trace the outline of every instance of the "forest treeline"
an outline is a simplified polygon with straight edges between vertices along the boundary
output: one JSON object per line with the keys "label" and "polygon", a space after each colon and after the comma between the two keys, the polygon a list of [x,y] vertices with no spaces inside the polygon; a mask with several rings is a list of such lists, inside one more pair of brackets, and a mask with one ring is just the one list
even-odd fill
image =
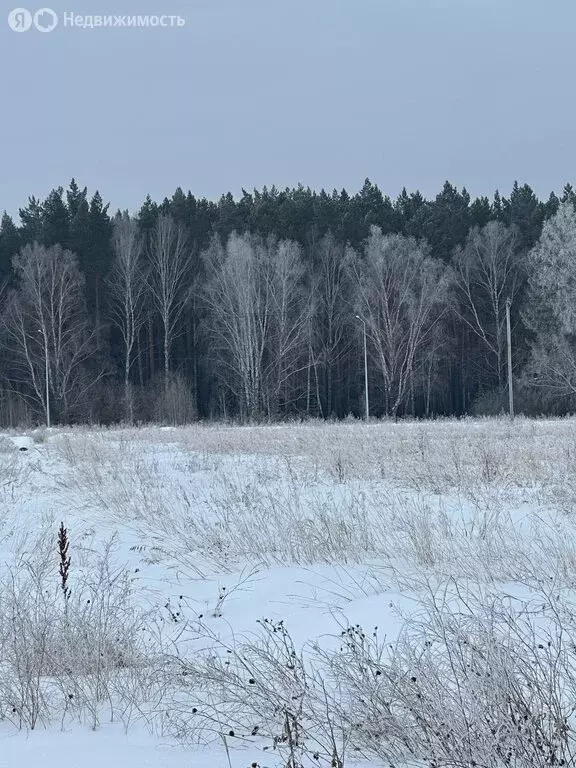
{"label": "forest treeline", "polygon": [[472,198],[447,182],[433,201],[405,190],[393,201],[367,179],[359,193],[267,188],[212,202],[178,190],[158,204],[148,196],[136,215],[111,211],[98,192],[90,195],[73,180],[67,189],[55,188],[44,201],[31,197],[16,221],[5,212],[0,225],[1,341],[0,426],[40,423],[147,421],[182,423],[198,418],[270,419],[364,415],[364,337],[367,349],[371,416],[425,416],[500,413],[507,405],[506,302],[510,302],[516,409],[528,413],[566,413],[574,408],[576,393],[576,193],[570,185],[542,202],[528,185],[515,184],[509,196]]}

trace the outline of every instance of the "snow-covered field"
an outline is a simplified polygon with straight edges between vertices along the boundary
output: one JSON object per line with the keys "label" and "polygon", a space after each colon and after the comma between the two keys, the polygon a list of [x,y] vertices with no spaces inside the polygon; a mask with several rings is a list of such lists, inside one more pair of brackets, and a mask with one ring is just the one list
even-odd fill
{"label": "snow-covered field", "polygon": [[[199,768],[318,765],[518,766],[573,765],[572,711],[576,697],[576,534],[576,421],[517,419],[365,424],[355,423],[253,427],[193,426],[187,428],[69,429],[0,435],[0,768],[67,765],[71,768]],[[60,574],[59,524],[66,528],[70,561],[65,592]]]}

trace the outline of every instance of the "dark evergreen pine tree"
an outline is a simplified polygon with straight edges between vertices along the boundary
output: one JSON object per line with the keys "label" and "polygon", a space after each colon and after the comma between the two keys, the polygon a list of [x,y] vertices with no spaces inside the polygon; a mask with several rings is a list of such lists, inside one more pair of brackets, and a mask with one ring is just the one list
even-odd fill
{"label": "dark evergreen pine tree", "polygon": [[492,218],[505,223],[506,219],[504,212],[503,202],[500,194],[497,189],[494,194],[492,206]]}
{"label": "dark evergreen pine tree", "polygon": [[359,246],[369,235],[371,226],[378,226],[384,234],[401,231],[402,225],[402,219],[399,213],[388,196],[384,196],[378,186],[374,184],[367,177],[361,190],[352,200],[351,217],[356,223],[356,230],[349,238],[354,245]]}
{"label": "dark evergreen pine tree", "polygon": [[84,189],[79,198],[74,201],[69,209],[71,218],[70,225],[70,248],[77,256],[81,270],[85,275],[89,270],[88,262],[90,245],[90,212],[86,189]]}
{"label": "dark evergreen pine tree", "polygon": [[543,207],[544,213],[544,220],[550,218],[556,214],[560,205],[560,200],[554,192],[551,192],[549,197]]}
{"label": "dark evergreen pine tree", "polygon": [[190,228],[191,222],[189,219],[189,213],[187,203],[187,199],[181,187],[178,187],[170,200],[170,208],[169,212],[176,222],[182,223],[186,227]]}
{"label": "dark evergreen pine tree", "polygon": [[318,233],[315,218],[315,196],[310,188],[299,184],[297,188],[290,190],[286,189],[278,198],[278,232],[281,238],[294,240],[305,246],[309,246],[316,240]]}
{"label": "dark evergreen pine tree", "polygon": [[408,234],[409,225],[412,220],[420,210],[427,202],[419,191],[414,192],[409,195],[404,187],[400,195],[395,202],[395,207],[400,217],[400,224],[401,230],[404,234]]}
{"label": "dark evergreen pine tree", "polygon": [[110,269],[113,257],[111,242],[112,232],[112,224],[108,211],[109,204],[104,204],[100,194],[97,190],[90,200],[88,214],[88,241],[83,256],[83,264],[86,281],[86,290],[88,305],[94,314],[97,329],[100,329],[102,321],[102,285]]}
{"label": "dark evergreen pine tree", "polygon": [[560,199],[562,203],[571,202],[576,209],[576,192],[570,183],[567,183],[564,187],[562,196]]}
{"label": "dark evergreen pine tree", "polygon": [[71,179],[69,188],[66,192],[66,197],[70,223],[70,249],[77,257],[81,271],[85,276],[91,273],[90,261],[91,257],[91,244],[90,205],[88,199],[87,187],[80,189],[75,180]]}
{"label": "dark evergreen pine tree", "polygon": [[50,192],[43,205],[42,239],[43,245],[50,246],[58,244],[65,249],[70,249],[70,217],[68,209],[63,200],[63,187],[58,187]]}
{"label": "dark evergreen pine tree", "polygon": [[86,187],[81,191],[73,177],[66,193],[66,198],[69,215],[71,222],[75,218],[81,205],[87,200],[87,189]]}
{"label": "dark evergreen pine tree", "polygon": [[237,204],[238,210],[239,229],[242,231],[249,231],[252,229],[253,213],[254,201],[252,195],[243,188],[242,189],[242,196]]}
{"label": "dark evergreen pine tree", "polygon": [[158,206],[158,211],[160,215],[170,215],[170,199],[166,196]]}
{"label": "dark evergreen pine tree", "polygon": [[21,223],[21,245],[34,242],[42,242],[43,232],[43,207],[40,201],[33,196],[29,197],[27,207],[19,209],[19,215]]}
{"label": "dark evergreen pine tree", "polygon": [[532,248],[540,236],[544,219],[544,207],[537,198],[530,186],[526,184],[520,186],[515,180],[510,199],[503,199],[503,208],[504,220],[507,225],[514,225],[519,229],[520,245],[526,249]]}
{"label": "dark evergreen pine tree", "polygon": [[156,203],[152,201],[151,197],[148,193],[145,200],[138,213],[137,218],[139,226],[143,233],[147,235],[154,227],[160,212],[159,207]]}
{"label": "dark evergreen pine tree", "polygon": [[316,196],[314,203],[314,219],[317,224],[319,235],[323,236],[330,232],[339,239],[342,239],[342,220],[340,200],[337,190],[333,190],[330,196],[323,188],[320,193]]}
{"label": "dark evergreen pine tree", "polygon": [[442,190],[433,203],[428,203],[420,207],[406,227],[406,232],[414,237],[426,239],[431,247],[432,255],[437,258],[447,261],[451,258],[455,247],[464,244],[470,228],[470,197],[465,187],[460,194],[455,187],[446,181]]}
{"label": "dark evergreen pine tree", "polygon": [[218,220],[215,226],[216,231],[222,238],[227,239],[230,234],[236,230],[243,231],[243,223],[239,215],[237,205],[232,194],[229,191],[226,195],[222,195],[218,202]]}
{"label": "dark evergreen pine tree", "polygon": [[10,279],[12,265],[12,260],[21,247],[21,235],[12,218],[4,211],[0,224],[0,284]]}
{"label": "dark evergreen pine tree", "polygon": [[261,192],[254,189],[254,226],[255,232],[265,237],[275,233],[277,221],[278,193],[276,187],[273,186],[269,191],[265,184]]}
{"label": "dark evergreen pine tree", "polygon": [[470,226],[472,227],[476,226],[483,228],[493,217],[492,207],[488,198],[484,196],[474,200],[470,206]]}
{"label": "dark evergreen pine tree", "polygon": [[217,207],[215,203],[209,201],[205,198],[197,199],[190,193],[187,194],[187,203],[190,213],[191,229],[193,240],[197,248],[203,248],[207,247],[213,233],[214,227],[217,221]]}

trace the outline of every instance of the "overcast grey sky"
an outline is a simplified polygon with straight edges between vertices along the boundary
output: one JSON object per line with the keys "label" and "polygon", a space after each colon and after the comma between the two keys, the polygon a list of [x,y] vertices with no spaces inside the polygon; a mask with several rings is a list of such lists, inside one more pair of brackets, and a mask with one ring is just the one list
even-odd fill
{"label": "overcast grey sky", "polygon": [[4,109],[0,119],[1,147],[0,206],[14,214],[30,193],[43,197],[56,185],[66,186],[72,176],[92,191],[97,188],[116,207],[138,208],[147,191],[158,200],[179,186],[210,198],[267,184],[358,189],[367,175],[393,197],[405,186],[434,196],[446,178],[476,195],[509,190],[514,179],[530,182],[541,196],[576,179],[576,101],[574,97],[576,20],[576,0],[187,0],[45,0],[61,17],[65,10],[81,14],[181,14],[187,22],[183,29],[82,29],[58,27],[46,35],[34,30],[18,34],[8,28],[6,5],[0,33]]}

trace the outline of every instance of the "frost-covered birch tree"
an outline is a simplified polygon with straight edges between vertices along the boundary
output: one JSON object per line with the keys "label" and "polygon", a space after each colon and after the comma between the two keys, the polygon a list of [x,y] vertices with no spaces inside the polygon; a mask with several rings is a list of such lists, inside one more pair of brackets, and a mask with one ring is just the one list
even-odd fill
{"label": "frost-covered birch tree", "polygon": [[358,315],[365,321],[374,362],[380,374],[384,396],[384,409],[386,414],[396,417],[400,408],[405,405],[420,354],[431,338],[433,329],[440,322],[448,307],[448,290],[451,278],[449,269],[429,255],[429,249],[424,243],[399,235],[384,235],[378,227],[373,226],[365,245],[362,259],[350,256],[356,278],[358,293]]}
{"label": "frost-covered birch tree", "polygon": [[538,242],[528,255],[528,288],[523,315],[524,321],[534,335],[531,351],[531,359],[526,371],[526,379],[551,399],[564,398],[576,399],[576,212],[571,202],[564,202],[559,208],[558,212],[544,224],[542,234]]}
{"label": "frost-covered birch tree", "polygon": [[207,278],[204,294],[204,298],[208,311],[207,330],[213,344],[212,355],[219,373],[220,384],[233,393],[239,404],[241,416],[251,417],[260,410],[262,403],[264,353],[270,320],[270,299],[267,281],[264,274],[266,267],[266,247],[261,241],[248,234],[240,235],[233,233],[225,244],[217,237],[213,238],[209,247],[203,255]]}
{"label": "frost-covered birch tree", "polygon": [[148,257],[150,273],[150,291],[161,322],[165,386],[168,387],[172,346],[178,333],[179,327],[191,293],[191,248],[188,235],[183,225],[177,222],[170,216],[163,215],[159,217],[151,233],[148,246]]}
{"label": "frost-covered birch tree", "polygon": [[16,378],[23,392],[44,411],[48,423],[49,408],[57,418],[69,419],[72,407],[79,403],[89,390],[102,376],[102,370],[85,365],[94,353],[94,335],[89,326],[85,307],[84,280],[78,268],[77,260],[73,253],[56,245],[48,248],[35,243],[26,246],[13,258],[13,266],[17,287],[10,293],[2,320],[5,340],[12,352]]}
{"label": "frost-covered birch tree", "polygon": [[124,394],[127,419],[133,421],[134,411],[130,374],[134,363],[138,334],[145,320],[144,301],[146,294],[146,275],[143,263],[143,243],[136,221],[124,216],[115,221],[112,242],[115,258],[108,284],[110,299],[110,309],[111,319],[120,334],[122,345]]}
{"label": "frost-covered birch tree", "polygon": [[286,413],[297,398],[296,375],[307,367],[306,340],[310,308],[309,292],[305,284],[305,272],[300,246],[292,241],[284,241],[276,242],[272,240],[269,243],[266,269],[270,302],[270,314],[269,337],[266,344],[267,354],[267,365],[266,410],[270,416]]}
{"label": "frost-covered birch tree", "polygon": [[242,417],[250,418],[260,413],[273,414],[281,405],[285,407],[292,397],[291,380],[307,363],[306,338],[308,323],[308,304],[303,282],[304,274],[299,246],[289,241],[278,241],[274,238],[263,239],[256,235],[232,233],[225,245],[216,236],[203,256],[207,277],[204,299],[208,312],[206,323],[213,347],[213,358],[221,383],[236,399]]}
{"label": "frost-covered birch tree", "polygon": [[458,299],[458,314],[461,320],[479,340],[484,353],[483,362],[496,382],[500,393],[504,390],[506,379],[505,373],[506,357],[506,303],[508,298],[513,303],[522,283],[522,265],[519,253],[517,231],[497,221],[491,221],[481,229],[477,227],[471,230],[463,248],[458,248],[453,259],[454,271],[454,282]]}

